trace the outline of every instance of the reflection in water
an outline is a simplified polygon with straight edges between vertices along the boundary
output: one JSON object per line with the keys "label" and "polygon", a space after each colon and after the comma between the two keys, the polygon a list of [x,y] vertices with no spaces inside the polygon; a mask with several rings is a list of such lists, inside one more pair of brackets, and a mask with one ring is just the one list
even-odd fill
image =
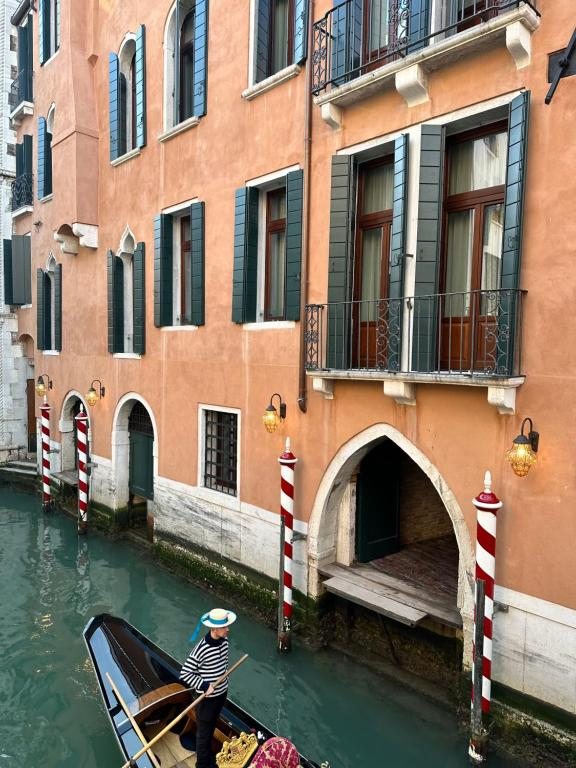
{"label": "reflection in water", "polygon": [[[173,577],[140,551],[95,535],[78,539],[75,522],[59,515],[43,516],[38,498],[0,488],[0,768],[106,768],[120,764],[120,754],[108,723],[81,634],[89,617],[104,611],[123,616],[176,658],[184,659],[190,649],[187,640],[200,615],[222,601]],[[230,696],[259,719],[297,743],[301,750],[317,761],[329,759],[333,768],[419,768],[460,768],[466,765],[467,739],[456,732],[455,717],[418,696],[346,659],[326,652],[313,653],[297,646],[288,656],[276,652],[276,635],[231,605],[240,615],[230,635],[232,660],[247,651],[251,658],[231,678]],[[511,767],[514,763],[493,758],[491,768]]]}

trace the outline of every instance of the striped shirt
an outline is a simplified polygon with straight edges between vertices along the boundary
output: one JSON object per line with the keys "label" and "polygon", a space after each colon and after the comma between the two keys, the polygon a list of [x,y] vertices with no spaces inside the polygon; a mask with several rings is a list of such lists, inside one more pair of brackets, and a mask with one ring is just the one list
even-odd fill
{"label": "striped shirt", "polygon": [[[229,644],[227,638],[213,639],[209,631],[204,638],[200,641],[189,655],[180,672],[180,679],[189,687],[199,692],[205,692],[211,683],[213,683],[227,671],[229,658]],[[228,687],[228,681],[226,678],[215,690],[211,696],[217,696],[226,692]]]}

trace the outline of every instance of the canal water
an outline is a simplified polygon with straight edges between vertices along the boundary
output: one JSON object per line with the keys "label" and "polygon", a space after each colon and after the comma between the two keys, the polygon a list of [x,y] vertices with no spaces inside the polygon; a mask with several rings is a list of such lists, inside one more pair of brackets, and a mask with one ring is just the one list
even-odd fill
{"label": "canal water", "polygon": [[[122,760],[103,708],[81,634],[90,616],[105,611],[124,617],[178,659],[184,659],[190,648],[187,641],[200,614],[222,601],[181,581],[154,563],[152,557],[124,542],[113,542],[96,534],[78,539],[74,522],[58,514],[43,515],[37,496],[0,486],[0,768],[119,768]],[[275,649],[275,633],[241,613],[230,635],[232,660],[245,652],[251,657],[231,679],[230,696],[275,731],[292,739],[303,753],[319,762],[329,760],[333,768],[463,768],[468,765],[466,739],[457,732],[454,715],[395,683],[372,674],[366,668],[336,654],[296,648],[290,655],[279,655]],[[509,768],[517,764],[508,758],[493,757],[490,768]]]}

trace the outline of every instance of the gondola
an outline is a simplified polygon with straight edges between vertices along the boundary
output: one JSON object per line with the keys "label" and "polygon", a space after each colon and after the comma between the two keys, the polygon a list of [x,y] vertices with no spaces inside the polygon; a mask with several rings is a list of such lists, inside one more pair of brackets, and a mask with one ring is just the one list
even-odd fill
{"label": "gondola", "polygon": [[[94,669],[106,710],[121,751],[127,762],[192,703],[198,694],[186,688],[179,680],[181,664],[123,619],[107,614],[102,614],[92,618],[85,627],[83,634]],[[212,745],[215,754],[220,753],[219,764],[249,766],[263,744],[276,737],[273,732],[233,702],[228,700],[218,721]],[[147,752],[131,764],[138,768],[190,768],[196,765],[194,749],[195,719],[193,709]],[[300,755],[300,767],[305,768],[320,768],[318,764]]]}

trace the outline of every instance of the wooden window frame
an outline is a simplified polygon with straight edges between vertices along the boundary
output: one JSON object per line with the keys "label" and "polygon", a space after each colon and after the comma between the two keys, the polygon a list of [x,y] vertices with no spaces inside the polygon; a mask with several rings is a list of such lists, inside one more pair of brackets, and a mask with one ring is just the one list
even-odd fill
{"label": "wooden window frame", "polygon": [[282,311],[281,315],[276,316],[271,314],[269,309],[270,305],[270,290],[271,254],[271,243],[272,235],[282,232],[285,232],[285,252],[286,250],[286,216],[279,219],[271,219],[272,201],[273,198],[279,198],[283,196],[285,201],[285,211],[287,203],[287,190],[285,186],[266,193],[266,235],[265,258],[265,285],[264,308],[264,318],[266,321],[277,320],[283,320],[285,317],[285,302],[283,299]]}
{"label": "wooden window frame", "polygon": [[190,57],[192,62],[192,78],[194,78],[194,63],[195,45],[194,34],[192,40],[184,45],[182,38],[183,31],[189,17],[192,16],[195,24],[195,16],[196,10],[195,6],[187,13],[182,22],[182,24],[178,33],[179,37],[179,71],[178,75],[179,79],[178,87],[179,97],[178,113],[180,123],[193,116],[194,109],[193,104],[193,93],[192,96],[192,115],[184,115],[184,109],[186,96],[184,84],[185,61]]}
{"label": "wooden window frame", "polygon": [[[203,415],[203,465],[202,469],[203,487],[229,496],[238,497],[239,417],[238,412],[219,410],[207,407],[202,409]],[[216,448],[208,447],[209,436],[215,438],[217,443]],[[208,462],[208,453],[213,449],[216,453],[216,460]],[[218,474],[219,470],[225,470],[233,475],[233,479],[229,480],[222,471]],[[229,428],[230,433],[227,437],[221,433],[224,428]],[[212,434],[209,429],[211,425],[216,425],[216,434]],[[214,469],[215,473],[209,472],[209,465]],[[223,457],[223,461],[218,460],[219,455]],[[230,451],[230,447],[234,448]]]}
{"label": "wooden window frame", "polygon": [[[274,48],[274,37],[276,21],[276,0],[271,0],[270,9],[269,39],[268,52],[268,76],[271,76],[282,70],[274,70],[273,66]],[[287,49],[286,66],[289,66],[293,60],[294,50],[294,23],[295,5],[294,0],[288,0],[288,30]]]}

